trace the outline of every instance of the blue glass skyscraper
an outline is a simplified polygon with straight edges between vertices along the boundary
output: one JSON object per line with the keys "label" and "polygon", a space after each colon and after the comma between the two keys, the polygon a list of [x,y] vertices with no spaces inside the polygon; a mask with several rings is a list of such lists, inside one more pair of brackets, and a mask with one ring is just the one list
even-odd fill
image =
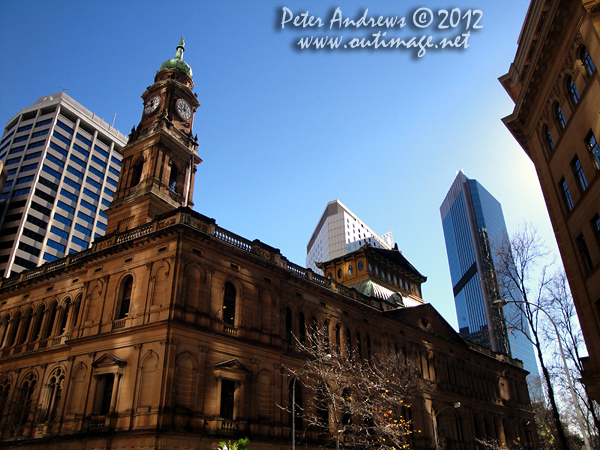
{"label": "blue glass skyscraper", "polygon": [[[470,179],[460,172],[457,176],[440,208],[460,333],[462,337],[494,351],[510,355],[523,361],[525,369],[531,373],[528,378],[539,376],[536,359],[532,344],[524,333],[530,334],[528,329],[507,331],[502,310],[492,306],[493,301],[499,299],[498,286],[493,268],[496,255],[494,247],[507,238],[507,231],[500,203],[478,182]],[[508,304],[504,312],[511,317],[520,312],[514,304]]]}

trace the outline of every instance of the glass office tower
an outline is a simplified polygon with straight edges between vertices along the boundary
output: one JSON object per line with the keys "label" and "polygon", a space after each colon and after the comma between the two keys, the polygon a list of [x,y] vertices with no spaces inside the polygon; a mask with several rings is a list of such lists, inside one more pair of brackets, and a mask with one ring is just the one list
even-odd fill
{"label": "glass office tower", "polygon": [[[460,172],[457,176],[440,208],[460,333],[462,337],[494,351],[504,353],[523,361],[525,369],[530,372],[529,377],[539,377],[537,362],[532,344],[523,332],[516,330],[507,331],[502,310],[491,306],[493,301],[499,299],[497,282],[493,270],[496,254],[494,247],[506,239],[508,235],[500,203],[478,182],[470,179]],[[506,315],[513,317],[520,313],[516,305],[508,304],[505,309]],[[529,330],[525,328],[525,333],[529,334]]]}
{"label": "glass office tower", "polygon": [[127,143],[127,137],[63,92],[41,98],[9,120],[0,139],[0,160],[5,164],[7,179],[0,194],[0,277],[5,277],[86,249],[95,238],[104,235],[106,227],[106,216],[103,211],[110,206],[120,173],[122,156],[119,150]]}

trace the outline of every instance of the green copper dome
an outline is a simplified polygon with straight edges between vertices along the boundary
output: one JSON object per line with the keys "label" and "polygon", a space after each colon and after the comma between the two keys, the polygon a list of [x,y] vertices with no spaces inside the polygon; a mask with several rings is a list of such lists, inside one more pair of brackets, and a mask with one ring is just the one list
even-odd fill
{"label": "green copper dome", "polygon": [[187,63],[183,61],[184,43],[184,37],[182,37],[177,47],[175,58],[164,61],[160,67],[159,72],[165,70],[178,70],[193,78],[192,73],[192,69]]}

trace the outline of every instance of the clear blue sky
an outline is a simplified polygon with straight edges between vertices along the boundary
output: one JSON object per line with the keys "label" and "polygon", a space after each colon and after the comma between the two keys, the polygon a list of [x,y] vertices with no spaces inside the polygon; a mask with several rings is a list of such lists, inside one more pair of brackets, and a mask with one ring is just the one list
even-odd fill
{"label": "clear blue sky", "polygon": [[[304,266],[307,242],[328,201],[338,198],[378,234],[392,230],[401,251],[428,279],[423,288],[424,299],[433,304],[453,327],[457,325],[439,208],[458,170],[477,180],[501,202],[510,233],[525,220],[534,223],[552,247],[556,245],[533,165],[501,122],[514,108],[497,79],[507,72],[515,54],[517,41],[529,0],[457,0],[453,3],[434,1],[254,1],[53,1],[1,0],[0,5],[0,119],[3,126],[17,112],[43,96],[62,90],[111,124],[116,112],[115,127],[126,135],[142,116],[141,96],[163,61],[173,57],[180,34],[186,37],[185,61],[191,65],[200,106],[195,116],[194,131],[198,136],[201,164],[196,175],[194,209],[215,219],[219,225],[248,239],[259,239],[279,249],[291,261]],[[471,31],[466,49],[431,49],[419,59],[415,49],[297,50],[296,42],[303,37],[343,37],[342,45],[386,31],[385,39],[433,36],[433,43],[465,33],[466,19],[457,28],[435,29],[441,18],[436,11],[447,7],[482,10],[481,29]],[[368,7],[368,16],[405,16],[407,24],[403,29],[329,29],[329,20],[338,5],[344,18],[359,19]],[[296,15],[306,11],[324,21],[322,28],[280,27],[284,5]],[[423,6],[430,8],[435,16],[433,24],[423,30],[412,25],[413,12]]]}

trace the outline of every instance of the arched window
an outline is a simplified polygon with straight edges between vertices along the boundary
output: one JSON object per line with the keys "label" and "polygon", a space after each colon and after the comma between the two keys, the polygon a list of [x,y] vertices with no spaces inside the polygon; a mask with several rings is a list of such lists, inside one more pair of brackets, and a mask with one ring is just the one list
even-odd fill
{"label": "arched window", "polygon": [[18,401],[16,405],[17,410],[16,419],[18,425],[24,425],[29,419],[29,414],[31,410],[33,395],[37,381],[34,374],[32,373],[26,376],[21,386]]}
{"label": "arched window", "polygon": [[356,337],[356,342],[357,350],[356,350],[358,357],[362,358],[362,345],[360,332],[357,332]]}
{"label": "arched window", "polygon": [[57,304],[53,303],[50,307],[47,315],[48,319],[47,324],[46,322],[45,328],[42,335],[42,339],[46,339],[50,337],[53,331],[54,326],[54,322],[56,318],[57,308]]}
{"label": "arched window", "polygon": [[142,173],[143,171],[144,159],[140,156],[136,161],[132,168],[132,173],[131,182],[129,187],[134,187],[138,185],[141,180]]}
{"label": "arched window", "polygon": [[4,378],[0,380],[0,421],[4,418],[5,411],[9,397],[10,388],[11,388],[10,380],[8,377],[4,377]]}
{"label": "arched window", "polygon": [[45,409],[46,417],[46,421],[54,421],[56,417],[61,401],[63,390],[65,376],[62,368],[56,368],[49,379],[48,386],[48,395]]}
{"label": "arched window", "polygon": [[71,303],[70,299],[67,299],[64,304],[58,332],[59,335],[63,335],[67,330],[66,331],[69,316],[71,311]]}
{"label": "arched window", "polygon": [[169,182],[169,187],[171,191],[176,192],[177,186],[178,170],[175,164],[171,164],[171,168]]}
{"label": "arched window", "polygon": [[339,323],[337,325],[336,323],[335,334],[335,344],[336,346],[335,351],[339,353],[341,349],[341,327]]}
{"label": "arched window", "polygon": [[301,344],[305,346],[306,340],[306,328],[305,317],[303,313],[299,313],[299,339]]}
{"label": "arched window", "polygon": [[0,348],[4,347],[5,340],[8,335],[8,330],[10,321],[10,317],[9,314],[6,314],[0,323]]}
{"label": "arched window", "polygon": [[350,329],[346,328],[346,349],[348,357],[352,357],[352,340],[351,333]]}
{"label": "arched window", "polygon": [[285,314],[285,338],[287,343],[291,343],[292,341],[292,313],[289,307],[286,307]]}
{"label": "arched window", "polygon": [[318,332],[318,323],[316,318],[312,316],[311,327],[311,346],[315,348],[317,340]]}
{"label": "arched window", "polygon": [[543,132],[546,143],[550,151],[551,154],[555,148],[555,144],[552,135],[548,126],[544,124]]}
{"label": "arched window", "polygon": [[28,335],[32,317],[32,309],[30,309],[26,312],[25,316],[22,321],[23,322],[22,327],[22,328],[18,337],[17,338],[16,345],[19,345],[24,343],[27,338]]}
{"label": "arched window", "polygon": [[555,118],[559,127],[561,131],[566,127],[566,120],[561,108],[560,107],[557,101],[554,105],[554,112]]}
{"label": "arched window", "polygon": [[13,319],[12,324],[10,328],[7,344],[7,347],[12,347],[15,343],[21,320],[21,313],[20,311],[15,314],[15,315]]}
{"label": "arched window", "polygon": [[45,311],[45,307],[43,304],[38,310],[35,316],[34,328],[33,329],[31,336],[31,341],[35,342],[36,341],[40,338],[42,325]]}
{"label": "arched window", "polygon": [[325,345],[324,347],[327,354],[330,353],[330,322],[327,318],[324,323],[323,329]]}
{"label": "arched window", "polygon": [[236,290],[234,286],[231,282],[226,282],[224,288],[223,311],[223,322],[232,326],[235,326],[236,302]]}
{"label": "arched window", "polygon": [[584,46],[581,50],[580,54],[580,58],[585,68],[588,77],[592,75],[595,70],[595,66],[593,62],[589,53],[585,47]]}
{"label": "arched window", "polygon": [[125,318],[129,316],[133,284],[133,278],[131,275],[127,275],[122,282],[122,283],[119,295],[119,300],[117,306],[117,311],[116,320],[120,320]]}
{"label": "arched window", "polygon": [[580,97],[578,91],[574,82],[571,76],[569,74],[566,79],[566,87],[568,95],[568,96],[572,104],[575,105],[578,103]]}

